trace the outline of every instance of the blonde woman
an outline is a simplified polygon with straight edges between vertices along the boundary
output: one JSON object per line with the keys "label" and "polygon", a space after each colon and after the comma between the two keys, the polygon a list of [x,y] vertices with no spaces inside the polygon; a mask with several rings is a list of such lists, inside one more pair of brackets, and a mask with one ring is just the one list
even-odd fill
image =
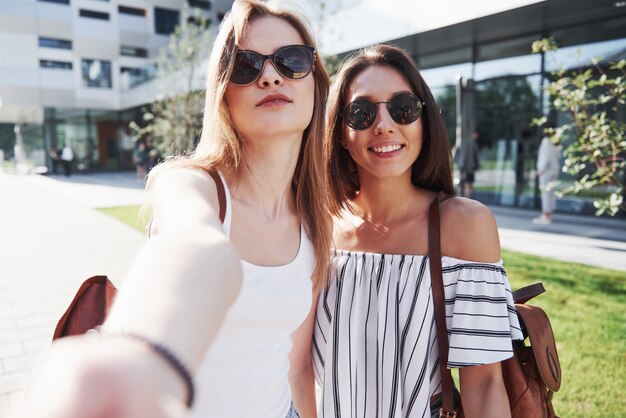
{"label": "blonde woman", "polygon": [[[141,367],[129,360],[130,346],[153,364],[161,360],[153,352],[155,341],[195,372],[195,391],[190,391],[190,383],[173,377],[177,367],[150,367],[148,363],[131,376],[113,373],[111,378],[126,390],[115,390],[100,381],[87,380],[106,395],[103,408],[114,405],[125,413],[138,407],[138,416],[162,417],[163,411],[155,412],[154,402],[144,402],[168,394],[186,400],[195,392],[195,401],[188,416],[205,418],[282,417],[316,416],[312,362],[310,352],[316,291],[325,281],[331,230],[325,199],[322,142],[323,121],[329,81],[307,27],[297,15],[259,0],[237,1],[222,24],[209,61],[203,135],[194,154],[164,163],[151,171],[148,183],[153,205],[152,243],[148,244],[96,341],[116,354],[101,354],[84,361],[83,371],[70,376],[77,380],[93,373],[96,361],[110,360],[114,366],[104,372],[107,377],[123,363],[135,371]],[[150,339],[148,344],[135,338],[113,337],[125,331]],[[87,409],[75,409],[81,418],[101,416],[105,408],[88,415]],[[65,350],[86,348],[88,338],[84,338]],[[37,417],[57,417],[48,410],[42,410]],[[220,204],[218,193],[223,186],[225,208]],[[221,209],[225,211],[223,226],[218,217]],[[159,385],[153,388],[146,387],[146,380]],[[86,386],[77,392],[85,397]],[[86,395],[102,399],[92,391]],[[209,244],[192,245],[199,240]],[[161,251],[152,250],[159,243]]]}

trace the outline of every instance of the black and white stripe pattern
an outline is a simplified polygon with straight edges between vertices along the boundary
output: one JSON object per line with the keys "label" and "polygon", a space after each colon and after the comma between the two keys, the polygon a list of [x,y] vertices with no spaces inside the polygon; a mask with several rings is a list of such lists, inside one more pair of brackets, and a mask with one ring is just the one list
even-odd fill
{"label": "black and white stripe pattern", "polygon": [[[313,353],[316,378],[323,388],[318,417],[331,418],[399,418],[430,417],[429,400],[433,394],[440,392],[440,378],[428,256],[378,254],[358,252],[336,251],[333,259],[329,287],[320,295],[314,333]],[[450,347],[448,367],[460,367],[498,362],[512,356],[511,340],[522,338],[507,277],[501,263],[482,263],[442,257],[447,322]]]}

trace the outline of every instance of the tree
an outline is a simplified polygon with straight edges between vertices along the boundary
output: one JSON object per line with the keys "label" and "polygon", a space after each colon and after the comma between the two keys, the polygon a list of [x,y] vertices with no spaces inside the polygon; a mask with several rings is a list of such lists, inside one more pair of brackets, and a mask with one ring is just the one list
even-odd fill
{"label": "tree", "polygon": [[204,100],[201,90],[197,86],[204,77],[200,70],[202,66],[208,59],[213,37],[209,29],[210,23],[195,9],[191,9],[185,4],[181,12],[181,22],[170,37],[168,46],[161,50],[157,63],[158,90],[157,101],[151,104],[143,115],[143,121],[139,124],[131,121],[130,127],[137,139],[151,137],[154,143],[164,155],[189,152],[194,148],[201,132]]}
{"label": "tree", "polygon": [[[315,26],[314,30],[316,35],[317,45],[319,50],[325,50],[324,39],[330,39],[334,42],[340,41],[343,37],[341,25],[331,24],[332,20],[337,18],[338,12],[345,7],[352,7],[363,0],[335,0],[330,2],[326,0],[307,0]],[[340,68],[342,63],[342,57],[338,55],[325,55],[324,60],[325,67],[332,80]],[[326,37],[321,35],[326,33]]]}
{"label": "tree", "polygon": [[[576,194],[598,187],[603,187],[609,190],[609,196],[595,199],[594,204],[597,209],[596,216],[605,212],[614,216],[620,209],[625,210],[624,194],[626,161],[626,140],[624,136],[626,129],[623,116],[626,93],[626,60],[622,59],[618,63],[602,62],[598,59],[593,59],[593,67],[573,70],[561,69],[552,73],[551,80],[544,88],[550,97],[551,106],[557,111],[563,112],[570,118],[570,122],[554,127],[549,127],[543,130],[555,144],[562,146],[565,157],[563,171],[575,176],[574,184],[558,192],[559,195]],[[550,54],[558,50],[553,38],[535,41],[532,45],[532,53]],[[546,124],[547,117],[532,120],[534,125],[541,126]]]}

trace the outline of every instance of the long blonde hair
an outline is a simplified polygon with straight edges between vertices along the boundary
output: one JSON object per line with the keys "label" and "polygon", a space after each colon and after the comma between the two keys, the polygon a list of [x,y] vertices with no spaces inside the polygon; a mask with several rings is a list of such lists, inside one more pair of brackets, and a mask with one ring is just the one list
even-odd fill
{"label": "long blonde hair", "polygon": [[[189,155],[171,158],[151,171],[146,188],[151,189],[159,173],[172,168],[194,168],[206,170],[213,169],[230,172],[237,171],[243,160],[243,141],[233,123],[230,112],[225,100],[225,94],[233,69],[232,65],[239,41],[250,21],[260,17],[273,16],[284,20],[297,30],[306,45],[316,47],[315,41],[303,19],[293,12],[259,0],[235,0],[230,12],[222,22],[211,52],[208,65],[205,106],[201,138],[194,152]],[[322,60],[316,52],[313,75],[315,82],[314,109],[310,125],[305,129],[292,184],[296,199],[297,210],[306,226],[315,250],[316,264],[313,277],[316,289],[326,284],[331,244],[331,223],[328,207],[323,151],[323,140],[325,109],[330,81]]]}

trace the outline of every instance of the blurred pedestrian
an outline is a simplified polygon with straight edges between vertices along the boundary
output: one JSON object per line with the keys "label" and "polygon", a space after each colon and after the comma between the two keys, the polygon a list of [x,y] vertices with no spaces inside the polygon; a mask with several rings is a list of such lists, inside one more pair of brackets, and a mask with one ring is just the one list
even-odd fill
{"label": "blurred pedestrian", "polygon": [[48,151],[51,159],[52,171],[53,174],[57,174],[58,170],[58,167],[61,162],[60,158],[61,150],[57,150],[56,148],[52,148]]}
{"label": "blurred pedestrian", "polygon": [[542,214],[538,217],[534,218],[532,222],[535,224],[548,225],[553,222],[553,213],[556,207],[556,197],[553,183],[558,179],[561,168],[561,150],[551,140],[546,134],[542,139],[538,152],[536,171],[539,180],[539,184],[541,191]]}
{"label": "blurred pedestrian", "polygon": [[462,192],[463,196],[472,199],[475,180],[475,174],[480,168],[480,152],[478,144],[479,133],[475,130],[472,135],[472,138],[466,148],[460,147],[455,154],[454,160],[459,168],[461,175],[461,182],[463,186]]}
{"label": "blurred pedestrian", "polygon": [[160,152],[153,142],[152,138],[148,137],[146,140],[146,150],[148,153],[147,171],[149,174],[151,170],[162,161],[162,156]]}
{"label": "blurred pedestrian", "polygon": [[133,152],[133,161],[136,168],[137,178],[143,182],[145,181],[147,173],[148,157],[148,153],[146,149],[146,143],[143,141],[138,141],[135,148]]}
{"label": "blurred pedestrian", "polygon": [[65,176],[70,177],[72,170],[72,165],[74,158],[74,154],[69,142],[66,142],[65,146],[63,147],[61,155],[61,159],[64,169]]}

